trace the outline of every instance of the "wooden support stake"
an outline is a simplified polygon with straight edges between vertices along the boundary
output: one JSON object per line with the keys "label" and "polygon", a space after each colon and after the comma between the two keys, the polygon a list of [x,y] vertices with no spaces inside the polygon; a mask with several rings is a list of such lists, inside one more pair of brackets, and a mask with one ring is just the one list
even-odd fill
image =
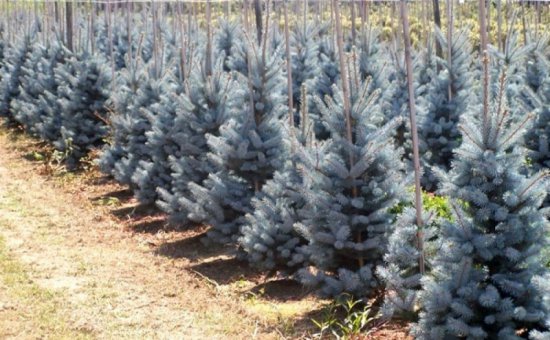
{"label": "wooden support stake", "polygon": [[424,275],[425,271],[424,246],[423,243],[422,196],[420,181],[420,167],[417,126],[416,121],[416,113],[414,87],[410,35],[410,31],[406,0],[400,0],[400,9],[402,22],[405,56],[405,60],[407,75],[408,98],[409,106],[411,134],[412,134],[413,159],[414,169],[415,191],[416,225],[417,223],[417,245],[419,253],[419,270],[421,275]]}

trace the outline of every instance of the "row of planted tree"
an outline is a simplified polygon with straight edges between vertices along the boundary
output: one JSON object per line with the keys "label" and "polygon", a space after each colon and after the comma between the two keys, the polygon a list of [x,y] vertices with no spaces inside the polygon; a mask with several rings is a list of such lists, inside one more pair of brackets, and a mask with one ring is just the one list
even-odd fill
{"label": "row of planted tree", "polygon": [[[279,25],[268,2],[254,18],[245,5],[241,19],[213,20],[211,4],[204,5],[205,13],[192,15],[181,6],[161,14],[154,4],[112,19],[109,8],[92,10],[88,20],[81,16],[69,44],[54,20],[46,21],[37,10],[17,12],[0,42],[0,116],[31,134],[49,142],[66,155],[67,167],[73,167],[93,149],[103,148],[98,163],[102,171],[129,186],[142,203],[156,203],[180,229],[202,224],[209,226],[206,241],[234,245],[238,254],[264,270],[277,270],[332,297],[345,292],[367,299],[383,293],[382,317],[398,314],[416,315],[412,333],[421,339],[548,339],[550,323],[550,277],[543,254],[548,245],[548,183],[550,119],[550,47],[548,37],[528,30],[523,38],[511,28],[496,47],[487,46],[484,6],[480,6],[481,43],[472,48],[471,29],[441,31],[438,27],[411,51],[406,3],[401,4],[405,43],[380,38],[379,30],[367,22],[356,30],[342,30],[340,4],[333,0],[329,16],[307,17],[290,20],[286,2],[278,4],[282,20]],[[414,173],[424,190],[446,197],[450,216],[424,209],[418,185],[413,199]],[[523,19],[511,10],[510,27]],[[103,14],[108,20],[92,19]]]}

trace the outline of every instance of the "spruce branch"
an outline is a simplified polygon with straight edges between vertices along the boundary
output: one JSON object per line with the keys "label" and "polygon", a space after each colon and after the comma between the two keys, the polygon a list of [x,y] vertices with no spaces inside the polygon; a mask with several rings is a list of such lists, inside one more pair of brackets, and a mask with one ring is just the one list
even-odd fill
{"label": "spruce branch", "polygon": [[508,135],[501,144],[502,145],[506,145],[517,133],[521,131],[526,124],[532,119],[534,118],[534,115],[531,113],[527,115],[527,116],[521,123],[517,125],[513,131]]}
{"label": "spruce branch", "polygon": [[537,184],[537,183],[550,177],[550,170],[545,170],[540,173],[532,180],[530,184],[521,191],[518,197],[519,197],[520,201],[523,199],[523,195],[524,195]]}

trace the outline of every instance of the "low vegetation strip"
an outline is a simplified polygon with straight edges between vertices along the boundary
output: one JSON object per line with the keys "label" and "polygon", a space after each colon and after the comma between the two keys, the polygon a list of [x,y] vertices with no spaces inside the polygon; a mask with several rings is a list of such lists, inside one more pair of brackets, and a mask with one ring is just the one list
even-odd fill
{"label": "low vegetation strip", "polygon": [[247,314],[240,302],[228,293],[214,291],[193,273],[173,267],[171,259],[157,256],[151,248],[145,248],[131,234],[118,227],[114,220],[101,209],[93,206],[83,192],[66,193],[60,186],[59,181],[51,180],[37,174],[35,163],[25,162],[20,157],[31,141],[12,141],[4,131],[0,136],[0,273],[0,338],[167,338],[172,337],[201,338],[205,336],[212,338],[275,338],[278,333],[261,321]]}
{"label": "low vegetation strip", "polygon": [[4,239],[0,237],[0,338],[39,338],[46,334],[48,338],[63,339],[83,339],[92,338],[93,334],[83,329],[73,329],[65,314],[61,311],[63,298],[62,294],[57,293],[39,286],[30,278],[26,268],[8,251]]}

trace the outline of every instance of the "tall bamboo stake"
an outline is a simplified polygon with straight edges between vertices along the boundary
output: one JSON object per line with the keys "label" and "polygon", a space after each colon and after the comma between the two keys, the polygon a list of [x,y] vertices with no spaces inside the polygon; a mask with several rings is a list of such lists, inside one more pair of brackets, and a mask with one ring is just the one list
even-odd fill
{"label": "tall bamboo stake", "polygon": [[497,43],[498,49],[499,51],[503,51],[502,29],[502,11],[501,4],[502,0],[497,0]]}
{"label": "tall bamboo stake", "polygon": [[[352,145],[354,141],[352,127],[350,96],[350,92],[348,78],[348,74],[345,61],[346,57],[344,53],[343,35],[340,14],[340,0],[332,0],[332,5],[334,14],[336,29],[336,40],[338,51],[340,66],[341,78],[343,94],[344,116],[346,127],[346,131],[348,142]],[[350,148],[349,155],[349,166],[351,170],[355,163],[353,152]],[[362,240],[361,230],[356,235],[356,242],[361,244]],[[353,185],[352,190],[352,197],[358,197],[357,187]],[[359,267],[364,267],[364,258],[360,257],[358,260]]]}
{"label": "tall bamboo stake", "polygon": [[289,111],[289,125],[291,129],[291,133],[293,133],[294,121],[294,107],[293,98],[292,75],[291,58],[290,49],[288,20],[287,7],[287,1],[283,0],[284,25],[285,35],[286,64],[287,74],[288,101]]}
{"label": "tall bamboo stake", "polygon": [[[484,130],[487,126],[488,121],[489,93],[489,73],[488,68],[489,58],[487,49],[488,43],[486,22],[487,18],[486,17],[484,0],[479,0],[479,14],[480,30],[481,52],[483,69],[484,73],[483,90],[483,115],[482,117]],[[487,136],[485,133],[483,137],[485,143]]]}
{"label": "tall bamboo stake", "polygon": [[72,1],[67,1],[65,5],[66,5],[66,27],[67,25],[66,34],[66,40],[67,48],[72,51],[74,50],[73,41],[73,6]]}
{"label": "tall bamboo stake", "polygon": [[450,79],[448,86],[448,97],[449,101],[451,100],[453,95],[452,90],[452,45],[453,23],[453,0],[447,0],[447,24],[448,28],[447,31],[447,57],[449,77]]}
{"label": "tall bamboo stake", "polygon": [[183,9],[183,3],[179,2],[177,5],[176,16],[176,20],[178,24],[180,32],[180,71],[180,80],[183,81],[186,77],[186,56],[187,52],[186,52],[185,29],[185,25],[182,17]]}
{"label": "tall bamboo stake", "polygon": [[255,21],[256,22],[257,38],[258,44],[261,44],[262,40],[262,34],[263,30],[262,25],[262,16],[261,5],[260,0],[254,0]]}
{"label": "tall bamboo stake", "polygon": [[[441,29],[441,16],[440,11],[439,0],[433,0],[433,8],[434,22],[436,26],[440,29]],[[443,58],[443,53],[442,48],[440,43],[436,40],[436,54],[439,58]]]}
{"label": "tall bamboo stake", "polygon": [[[490,32],[491,24],[491,6],[492,0],[486,0],[485,2],[487,17],[487,27]],[[490,37],[490,33],[487,37],[487,42],[490,43],[491,35]]]}
{"label": "tall bamboo stake", "polygon": [[522,16],[523,35],[524,39],[524,45],[526,45],[528,44],[528,40],[527,31],[528,30],[526,20],[525,6],[524,1],[521,2]]}
{"label": "tall bamboo stake", "polygon": [[129,48],[128,49],[128,58],[130,67],[132,67],[133,63],[132,39],[131,28],[131,15],[133,12],[133,3],[128,0],[126,0],[126,11],[127,9],[126,18],[127,40]]}
{"label": "tall bamboo stake", "polygon": [[411,51],[410,32],[406,0],[400,0],[400,8],[403,30],[403,35],[405,51],[405,59],[407,75],[408,98],[409,106],[411,132],[412,136],[413,158],[414,169],[415,191],[416,225],[417,223],[417,243],[419,254],[419,269],[422,276],[425,272],[425,264],[423,238],[422,201],[420,178],[420,167],[418,141],[418,136],[416,120],[416,113],[413,75]]}
{"label": "tall bamboo stake", "polygon": [[59,23],[60,19],[59,8],[58,3],[56,0],[54,3],[54,12],[55,22],[58,23]]}
{"label": "tall bamboo stake", "polygon": [[308,0],[304,0],[303,17],[303,31],[305,35],[307,25],[307,21],[308,7]]}
{"label": "tall bamboo stake", "polygon": [[158,34],[158,24],[157,9],[156,4],[153,0],[151,3],[152,18],[153,40],[153,56],[154,60],[153,61],[155,77],[159,76],[159,57]]}
{"label": "tall bamboo stake", "polygon": [[207,0],[206,7],[206,17],[207,37],[207,41],[205,61],[205,71],[207,76],[210,76],[212,73],[212,43],[211,20],[211,4],[210,0]]}
{"label": "tall bamboo stake", "polygon": [[91,13],[90,16],[90,23],[89,38],[91,46],[91,53],[94,54],[95,52],[95,38],[94,31],[96,11],[95,8],[95,3],[92,3],[92,0],[90,0]]}
{"label": "tall bamboo stake", "polygon": [[351,12],[351,29],[352,41],[352,45],[355,45],[356,41],[356,18],[355,5],[353,0],[349,2],[351,7],[350,6]]}

